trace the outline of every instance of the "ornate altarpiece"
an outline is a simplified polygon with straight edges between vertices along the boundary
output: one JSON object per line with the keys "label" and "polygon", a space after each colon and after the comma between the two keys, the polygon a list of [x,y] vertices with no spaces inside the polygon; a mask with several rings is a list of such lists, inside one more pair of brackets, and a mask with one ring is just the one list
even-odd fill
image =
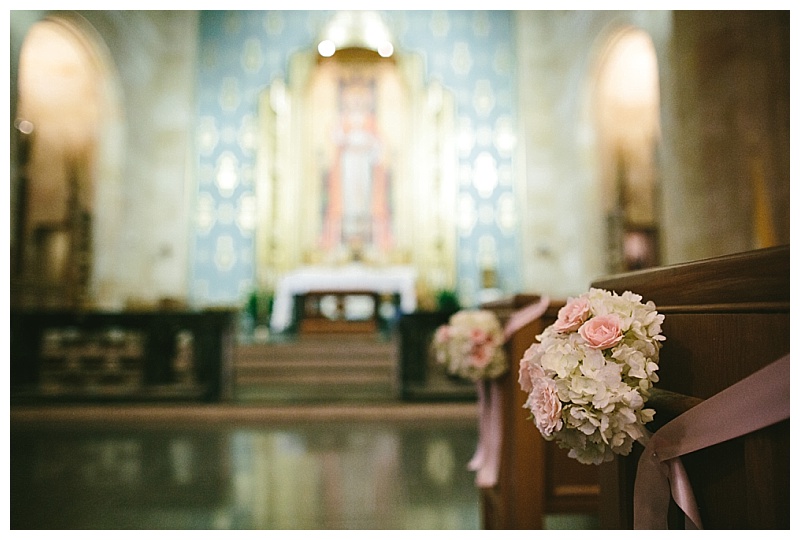
{"label": "ornate altarpiece", "polygon": [[256,189],[258,219],[256,242],[258,287],[273,291],[279,277],[300,266],[349,264],[355,262],[374,266],[409,265],[417,269],[419,302],[424,306],[437,291],[455,287],[455,206],[456,196],[455,109],[453,96],[436,82],[425,83],[422,59],[399,53],[387,59],[367,49],[345,49],[328,59],[311,52],[298,52],[290,61],[288,80],[274,80],[261,96],[259,107],[259,140]]}

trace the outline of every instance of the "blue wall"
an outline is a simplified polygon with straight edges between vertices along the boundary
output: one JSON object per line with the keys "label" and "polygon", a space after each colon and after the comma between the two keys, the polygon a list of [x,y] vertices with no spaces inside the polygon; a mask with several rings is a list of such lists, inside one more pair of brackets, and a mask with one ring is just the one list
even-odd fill
{"label": "blue wall", "polygon": [[[333,12],[327,11],[203,11],[200,18],[196,142],[198,186],[193,209],[193,257],[190,264],[190,297],[196,306],[241,304],[255,282],[254,216],[252,210],[256,152],[253,146],[259,93],[277,77],[285,78],[289,59],[294,52],[314,47],[317,34]],[[516,67],[512,13],[507,11],[380,11],[395,38],[399,49],[420,54],[425,59],[427,78],[438,80],[456,95],[458,126],[466,126],[468,144],[459,145],[459,197],[473,221],[458,231],[457,271],[460,292],[469,298],[479,284],[478,249],[488,243],[496,246],[498,262],[498,286],[508,293],[518,292],[521,278],[519,254],[513,158],[502,141],[516,138]],[[499,181],[490,194],[481,194],[476,185],[475,163],[479,155],[494,167]],[[219,166],[230,169],[230,181],[221,188],[215,180]]]}

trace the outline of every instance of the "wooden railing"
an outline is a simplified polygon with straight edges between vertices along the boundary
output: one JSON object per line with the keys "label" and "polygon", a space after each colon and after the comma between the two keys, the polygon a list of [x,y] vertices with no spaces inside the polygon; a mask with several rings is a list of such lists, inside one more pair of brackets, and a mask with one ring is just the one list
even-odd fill
{"label": "wooden railing", "polygon": [[218,401],[231,397],[233,380],[232,363],[236,317],[236,311],[176,312],[163,311],[145,312],[12,311],[10,318],[10,386],[12,403],[21,403],[41,401],[156,400],[168,399]]}

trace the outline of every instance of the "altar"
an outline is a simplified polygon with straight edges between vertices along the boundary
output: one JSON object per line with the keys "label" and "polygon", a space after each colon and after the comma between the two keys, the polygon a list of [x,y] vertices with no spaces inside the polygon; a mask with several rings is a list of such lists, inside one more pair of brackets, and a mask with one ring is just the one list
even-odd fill
{"label": "altar", "polygon": [[411,266],[398,266],[374,267],[356,263],[342,266],[309,266],[301,267],[284,275],[278,282],[276,287],[270,325],[272,332],[282,332],[289,328],[293,321],[294,301],[295,296],[319,290],[334,291],[349,291],[356,290],[373,292],[379,294],[398,294],[400,301],[400,308],[403,313],[415,312],[417,306],[416,289],[417,271]]}

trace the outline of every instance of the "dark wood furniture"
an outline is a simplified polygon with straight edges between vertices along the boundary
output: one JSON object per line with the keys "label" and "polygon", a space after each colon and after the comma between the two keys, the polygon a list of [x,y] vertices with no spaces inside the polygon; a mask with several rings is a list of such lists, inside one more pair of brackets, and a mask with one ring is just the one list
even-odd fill
{"label": "dark wood furniture", "polygon": [[420,311],[401,315],[397,324],[398,348],[399,359],[397,377],[400,399],[407,401],[448,401],[475,400],[477,395],[475,384],[471,381],[449,377],[443,365],[438,364],[432,351],[432,341],[437,328],[448,323],[455,310],[442,310],[438,311]]}
{"label": "dark wood furniture", "polygon": [[237,315],[236,311],[166,312],[11,311],[10,319],[10,386],[12,403],[51,401],[124,401],[168,400],[219,401],[232,397],[233,371],[232,361]]}
{"label": "dark wood furniture", "polygon": [[[662,329],[666,339],[661,353],[658,389],[677,393],[698,400],[707,399],[788,353],[790,344],[789,305],[790,278],[789,246],[783,246],[695,262],[640,271],[597,280],[593,286],[621,293],[630,290],[655,303],[659,312],[666,316]],[[789,527],[789,424],[787,420],[755,432],[687,455],[682,458],[696,497],[703,525],[706,529],[785,529]],[[633,454],[601,466],[601,526],[610,529],[628,529],[633,527],[633,487],[641,445],[635,445]],[[660,409],[658,403],[652,403],[657,412],[652,430],[682,411]],[[683,527],[683,520],[680,514],[671,511],[670,527]]]}
{"label": "dark wood furniture", "polygon": [[[597,467],[582,464],[567,456],[567,451],[558,447],[556,443],[543,438],[529,417],[529,411],[523,407],[527,397],[518,384],[519,363],[524,353],[536,340],[536,336],[556,320],[559,308],[564,305],[564,301],[551,301],[543,317],[522,327],[507,341],[506,348],[510,363],[510,371],[498,380],[502,389],[503,433],[498,484],[492,488],[481,488],[483,528],[488,529],[543,529],[546,514],[583,514],[596,515],[598,510],[599,474]],[[518,295],[511,298],[485,304],[481,307],[494,311],[504,326],[514,312],[539,300],[536,295]]]}

